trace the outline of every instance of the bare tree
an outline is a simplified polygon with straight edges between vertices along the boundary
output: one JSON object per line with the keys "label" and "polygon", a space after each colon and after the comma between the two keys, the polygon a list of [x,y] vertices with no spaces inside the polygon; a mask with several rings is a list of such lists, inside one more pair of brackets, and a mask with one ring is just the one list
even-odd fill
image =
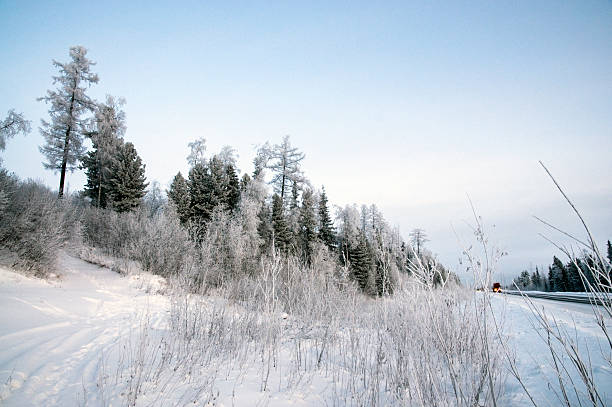
{"label": "bare tree", "polygon": [[63,197],[66,169],[74,170],[84,153],[83,136],[86,132],[87,120],[82,117],[84,113],[91,111],[95,108],[95,102],[85,94],[86,87],[98,82],[98,76],[90,71],[91,66],[96,64],[86,57],[87,51],[83,46],[75,46],[70,48],[71,62],[61,63],[54,60],[53,65],[59,69],[60,75],[53,77],[53,83],[59,85],[57,90],[48,90],[47,95],[37,99],[50,104],[49,114],[52,121],[41,120],[42,125],[39,130],[45,139],[45,145],[39,148],[48,161],[44,164],[45,168],[60,172],[59,198]]}

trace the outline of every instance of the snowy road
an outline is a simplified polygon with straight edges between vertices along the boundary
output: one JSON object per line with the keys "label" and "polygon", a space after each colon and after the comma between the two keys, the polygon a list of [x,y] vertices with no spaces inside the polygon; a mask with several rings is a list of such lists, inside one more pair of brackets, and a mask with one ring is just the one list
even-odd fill
{"label": "snowy road", "polygon": [[[514,350],[517,366],[528,388],[540,406],[555,406],[561,403],[557,376],[553,372],[550,351],[540,334],[545,333],[537,324],[527,302],[520,296],[494,296],[493,305],[509,336],[508,347]],[[590,305],[586,304],[564,302],[535,298],[531,300],[538,309],[543,309],[551,321],[555,321],[561,329],[567,331],[575,340],[580,351],[585,355],[588,350],[594,375],[607,405],[612,405],[612,371],[605,359],[611,357],[605,337],[595,320]],[[506,400],[511,405],[526,405],[530,404],[518,382],[511,375],[508,379]],[[566,360],[573,378],[579,383],[578,375],[570,362]],[[607,317],[606,322],[608,327],[612,326],[612,321]],[[576,398],[570,394],[570,402]]]}
{"label": "snowy road", "polygon": [[28,278],[0,268],[0,400],[3,405],[20,406],[79,405],[85,399],[96,404],[95,388],[104,354],[117,342],[118,338],[127,336],[139,327],[141,311],[148,310],[151,317],[161,321],[168,308],[168,301],[164,296],[149,294],[137,276],[123,277],[111,271],[63,254],[59,264],[64,276],[59,280],[50,282]]}

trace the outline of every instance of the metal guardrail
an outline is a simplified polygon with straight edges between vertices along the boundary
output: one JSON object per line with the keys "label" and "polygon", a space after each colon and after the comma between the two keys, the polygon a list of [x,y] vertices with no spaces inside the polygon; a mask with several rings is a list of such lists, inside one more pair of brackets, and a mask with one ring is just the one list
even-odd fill
{"label": "metal guardrail", "polygon": [[592,295],[588,296],[584,296],[568,294],[548,293],[543,292],[521,291],[523,292],[512,290],[503,290],[502,293],[510,295],[515,295],[522,296],[522,295],[533,298],[539,298],[558,301],[579,303],[601,305],[606,305],[610,306],[612,303],[612,299],[607,293],[603,293],[599,296]]}

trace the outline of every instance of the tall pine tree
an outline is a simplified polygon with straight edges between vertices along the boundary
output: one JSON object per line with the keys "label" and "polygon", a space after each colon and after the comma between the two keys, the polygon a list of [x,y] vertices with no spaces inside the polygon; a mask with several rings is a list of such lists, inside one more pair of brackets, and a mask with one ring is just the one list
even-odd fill
{"label": "tall pine tree", "polygon": [[349,259],[353,275],[362,291],[366,292],[368,288],[369,277],[371,272],[372,264],[371,253],[364,231],[360,231],[357,244],[349,248]]}
{"label": "tall pine tree", "polygon": [[137,153],[132,143],[128,142],[123,145],[119,150],[117,157],[112,166],[112,174],[109,181],[109,193],[111,200],[111,205],[117,212],[125,212],[137,207],[141,204],[147,185],[145,175],[145,167]]}
{"label": "tall pine tree", "polygon": [[316,226],[315,205],[313,193],[309,188],[302,193],[302,205],[299,211],[299,240],[301,251],[306,263],[310,266],[314,250],[314,245],[317,237],[316,232]]}
{"label": "tall pine tree", "polygon": [[95,103],[85,92],[87,87],[98,82],[98,76],[89,69],[95,64],[86,57],[87,51],[83,46],[70,47],[71,62],[65,63],[53,61],[53,65],[59,69],[60,74],[53,77],[53,83],[59,85],[57,90],[47,91],[47,95],[38,99],[51,105],[49,110],[50,122],[41,119],[40,131],[45,140],[45,145],[39,148],[42,154],[46,157],[45,168],[60,172],[60,177],[58,197],[63,198],[66,170],[75,170],[84,153],[83,136],[86,131],[87,121],[83,116],[95,108]]}
{"label": "tall pine tree", "polygon": [[105,207],[108,199],[108,184],[111,173],[112,164],[123,142],[122,138],[126,130],[125,121],[125,114],[122,109],[124,103],[122,99],[117,100],[108,94],[105,102],[97,105],[94,119],[95,129],[87,134],[92,139],[93,150],[88,152],[82,160],[81,168],[85,169],[87,180],[84,190],[84,195],[90,198],[94,206]]}
{"label": "tall pine tree", "polygon": [[318,236],[321,241],[331,250],[333,250],[335,246],[335,232],[331,218],[329,212],[327,205],[329,203],[323,186],[318,205],[318,209],[319,225]]}
{"label": "tall pine tree", "polygon": [[170,200],[174,203],[178,217],[182,224],[186,224],[189,220],[190,208],[190,200],[189,187],[187,182],[179,171],[174,178],[167,193]]}
{"label": "tall pine tree", "polygon": [[272,228],[274,236],[274,242],[276,247],[284,253],[288,253],[291,248],[291,236],[284,213],[283,201],[279,195],[274,194],[272,201]]}

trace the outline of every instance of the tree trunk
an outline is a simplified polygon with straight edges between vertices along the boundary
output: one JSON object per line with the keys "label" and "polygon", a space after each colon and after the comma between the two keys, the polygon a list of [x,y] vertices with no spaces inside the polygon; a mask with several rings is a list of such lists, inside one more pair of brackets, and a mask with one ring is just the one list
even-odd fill
{"label": "tree trunk", "polygon": [[[65,141],[62,162],[60,178],[60,182],[58,195],[58,199],[63,199],[64,188],[65,174],[67,166],[68,155],[69,151],[69,143],[70,139],[71,125],[68,125],[65,136]],[[73,109],[75,97],[75,93],[73,88],[70,104],[69,111],[69,116],[72,122]],[[74,88],[76,88],[76,82],[75,80]]]}

